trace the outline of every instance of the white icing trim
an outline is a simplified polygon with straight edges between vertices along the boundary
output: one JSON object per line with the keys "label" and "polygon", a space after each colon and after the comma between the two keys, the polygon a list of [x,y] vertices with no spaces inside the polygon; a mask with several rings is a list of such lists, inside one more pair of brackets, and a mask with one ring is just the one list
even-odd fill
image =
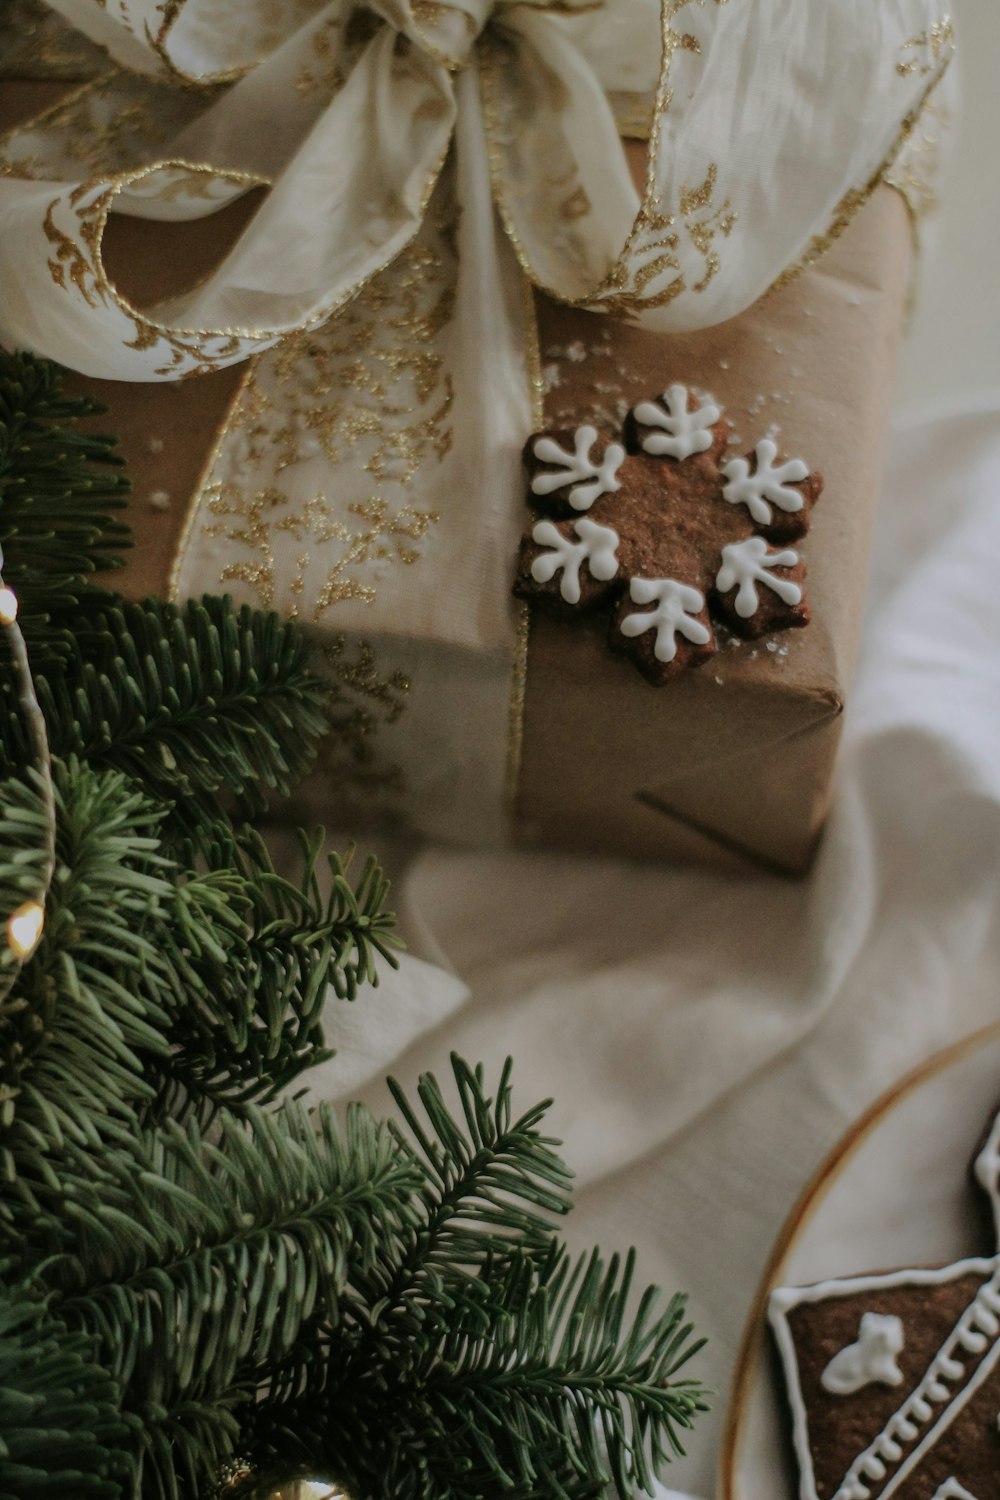
{"label": "white icing trim", "polygon": [[753,536],[743,541],[726,545],[722,550],[722,564],[716,578],[716,588],[721,593],[726,593],[738,584],[739,588],[735,602],[736,613],[742,618],[749,618],[757,611],[760,602],[756,586],[758,582],[764,584],[789,606],[798,605],[802,599],[802,589],[792,580],[774,576],[771,570],[777,567],[790,567],[799,562],[799,554],[791,548],[770,552],[767,542],[759,536]]}
{"label": "white icing trim", "polygon": [[711,640],[711,633],[701,621],[692,617],[705,608],[705,596],[697,589],[673,579],[652,580],[633,578],[630,582],[630,596],[636,604],[657,604],[651,612],[626,615],[619,626],[623,636],[634,638],[655,627],[657,632],[654,653],[658,662],[669,663],[675,659],[678,647],[676,638],[679,633],[695,645],[705,645]]}
{"label": "white icing trim", "polygon": [[560,594],[567,603],[578,604],[581,597],[580,570],[585,561],[593,578],[604,582],[614,578],[618,571],[617,549],[620,539],[616,531],[584,518],[574,523],[573,529],[581,541],[576,543],[559,531],[551,521],[538,522],[531,535],[535,543],[552,550],[535,558],[531,568],[532,577],[541,584],[550,581],[560,569],[564,572],[560,585]]}
{"label": "white icing trim", "polygon": [[972,1274],[992,1279],[1000,1275],[1000,1257],[967,1259],[944,1268],[929,1270],[901,1270],[883,1275],[829,1280],[803,1288],[779,1288],[773,1292],[769,1301],[768,1316],[785,1370],[788,1400],[791,1410],[794,1448],[799,1468],[799,1500],[822,1500],[818,1493],[809,1440],[808,1415],[802,1396],[797,1356],[788,1317],[796,1307],[830,1299],[904,1286],[939,1286]]}
{"label": "white icing trim", "polygon": [[919,1384],[868,1449],[855,1460],[832,1500],[870,1500],[872,1492],[865,1480],[884,1478],[887,1463],[896,1463],[902,1456],[901,1443],[911,1443],[933,1417],[933,1407],[949,1400],[952,1385],[968,1375],[965,1356],[986,1353],[981,1364],[881,1494],[881,1500],[888,1500],[964,1407],[1000,1357],[1000,1263],[987,1283],[980,1287]]}
{"label": "white icing trim", "polygon": [[709,449],[715,441],[711,426],[721,417],[721,410],[710,398],[693,410],[689,410],[689,390],[683,384],[672,384],[656,402],[644,401],[633,407],[632,416],[637,424],[654,429],[639,438],[644,452],[657,456],[668,456],[681,460]]}
{"label": "white icing trim", "polygon": [[[882,1493],[880,1500],[888,1500],[914,1471],[919,1465],[926,1453],[935,1446],[941,1434],[949,1428],[977,1391],[993,1372],[1000,1358],[1000,1342],[995,1342],[966,1385],[945,1411],[935,1426],[924,1438]],[[863,1495],[859,1493],[858,1500],[869,1500],[869,1493],[866,1489]],[[1000,1309],[1000,1297],[996,1303]]]}
{"label": "white icing trim", "polygon": [[560,472],[540,472],[531,479],[531,493],[540,496],[547,496],[576,481],[568,496],[568,503],[578,511],[587,511],[601,495],[618,491],[621,487],[617,474],[626,455],[623,446],[613,442],[608,444],[599,463],[592,461],[591,451],[598,438],[597,429],[589,425],[577,427],[574,436],[575,449],[572,453],[562,448],[552,437],[540,436],[533,446],[534,457],[541,462],[560,466]]}
{"label": "white icing trim", "polygon": [[987,1142],[977,1157],[974,1164],[974,1174],[977,1181],[987,1194],[991,1202],[994,1224],[998,1245],[1000,1247],[1000,1114],[998,1114],[993,1123]]}
{"label": "white icing trim", "polygon": [[832,1359],[821,1376],[821,1386],[834,1395],[850,1395],[873,1382],[897,1387],[905,1377],[897,1365],[897,1357],[904,1347],[905,1337],[902,1321],[896,1316],[867,1312],[862,1315],[857,1340],[839,1351]]}
{"label": "white icing trim", "polygon": [[934,1495],[933,1500],[977,1500],[965,1487],[952,1477],[945,1481]]}
{"label": "white icing trim", "polygon": [[745,504],[754,520],[761,524],[770,523],[773,514],[772,504],[789,513],[797,512],[803,508],[804,498],[801,491],[787,487],[787,481],[801,481],[808,477],[809,469],[801,459],[790,459],[778,467],[774,464],[778,451],[776,444],[766,437],[758,442],[755,449],[756,471],[751,475],[749,462],[740,456],[723,465],[722,474],[728,482],[722,490],[722,497],[731,504]]}

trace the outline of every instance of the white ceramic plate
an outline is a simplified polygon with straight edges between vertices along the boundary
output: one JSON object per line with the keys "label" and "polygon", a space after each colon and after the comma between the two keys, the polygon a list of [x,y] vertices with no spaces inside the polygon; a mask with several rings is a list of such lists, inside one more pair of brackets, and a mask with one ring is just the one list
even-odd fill
{"label": "white ceramic plate", "polygon": [[729,1405],[718,1489],[719,1500],[796,1500],[797,1481],[787,1448],[785,1409],[765,1330],[764,1310],[771,1288],[896,1267],[944,1264],[968,1254],[995,1252],[996,1246],[983,1242],[987,1221],[978,1206],[967,1171],[992,1112],[1000,1105],[1000,1026],[995,1026],[940,1055],[881,1099],[855,1127],[826,1162],[786,1224],[768,1267],[745,1334]]}

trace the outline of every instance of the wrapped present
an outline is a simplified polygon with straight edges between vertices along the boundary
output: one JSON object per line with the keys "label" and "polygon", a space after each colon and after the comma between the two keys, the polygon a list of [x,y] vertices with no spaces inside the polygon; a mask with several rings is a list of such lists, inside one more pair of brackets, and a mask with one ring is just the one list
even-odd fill
{"label": "wrapped present", "polygon": [[[828,804],[839,720],[858,642],[866,556],[906,281],[910,228],[901,195],[878,185],[890,174],[910,187],[928,99],[951,55],[951,29],[925,0],[783,5],[495,0],[249,3],[61,0],[54,6],[110,63],[52,103],[28,80],[0,86],[10,130],[0,143],[0,337],[66,362],[103,390],[134,471],[139,545],[127,589],[220,590],[297,615],[314,635],[334,687],[330,746],[311,793],[346,812],[465,842],[516,838],[647,856],[750,857],[790,871],[806,865]],[[625,509],[597,496],[590,519],[532,513],[520,452],[532,431],[564,445],[566,473],[651,474],[654,462],[703,470],[720,545],[695,610],[676,623],[670,591],[650,594]],[[629,626],[648,654],[646,676],[609,644],[608,608],[550,613],[512,598],[521,534],[548,523],[591,583],[602,567],[583,541],[599,513],[616,519],[611,644],[629,639],[615,624],[652,606],[671,627]],[[732,528],[741,483],[766,510],[769,466],[788,492],[820,470],[824,490],[791,563],[773,523]],[[685,409],[717,412],[704,448],[686,456],[643,449],[630,414],[657,402],[669,430],[671,387],[683,385]],[[755,593],[793,595],[791,628],[747,635],[740,604]],[[702,632],[698,670],[668,671],[658,656]]]}

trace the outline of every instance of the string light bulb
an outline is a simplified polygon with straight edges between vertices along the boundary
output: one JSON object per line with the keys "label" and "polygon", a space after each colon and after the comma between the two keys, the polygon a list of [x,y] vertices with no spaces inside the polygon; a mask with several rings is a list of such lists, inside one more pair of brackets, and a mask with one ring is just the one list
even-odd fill
{"label": "string light bulb", "polygon": [[7,942],[15,957],[21,962],[30,955],[40,939],[44,924],[44,909],[38,900],[25,901],[7,920]]}
{"label": "string light bulb", "polygon": [[[38,890],[10,914],[4,927],[8,952],[18,965],[29,957],[39,942],[45,922],[44,904],[55,868],[56,812],[52,769],[45,721],[35,693],[25,640],[17,622],[18,600],[15,592],[3,579],[3,548],[0,544],[0,627],[6,636],[21,709],[34,753],[34,771],[42,793],[45,824],[42,867]],[[9,991],[14,977],[12,972],[0,986],[0,999]]]}

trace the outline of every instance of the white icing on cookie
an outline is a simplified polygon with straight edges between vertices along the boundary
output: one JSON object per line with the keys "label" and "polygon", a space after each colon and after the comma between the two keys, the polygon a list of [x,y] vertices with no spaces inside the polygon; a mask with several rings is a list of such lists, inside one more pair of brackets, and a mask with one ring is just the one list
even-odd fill
{"label": "white icing on cookie", "polygon": [[578,511],[587,511],[601,495],[618,491],[621,487],[617,475],[625,456],[625,449],[619,443],[609,443],[599,464],[590,457],[599,433],[593,426],[584,425],[576,429],[574,437],[575,451],[564,450],[552,437],[542,436],[536,441],[532,451],[537,461],[560,466],[559,472],[540,472],[531,479],[531,493],[543,497],[572,484],[568,497],[569,504]]}
{"label": "white icing on cookie", "polygon": [[773,515],[772,504],[789,513],[799,512],[805,502],[801,491],[788,487],[788,481],[801,481],[808,477],[809,471],[802,459],[792,459],[779,466],[773,465],[778,452],[776,444],[769,437],[758,441],[755,449],[756,469],[752,475],[746,458],[739,457],[731,460],[723,466],[722,473],[727,482],[722,491],[723,498],[731,504],[746,504],[752,518],[761,525],[770,522]]}
{"label": "white icing on cookie", "polygon": [[[943,1346],[931,1360],[921,1380],[869,1446],[856,1457],[831,1499],[837,1500],[888,1500],[923,1463],[1000,1362],[1000,1257],[962,1261],[940,1270],[904,1270],[886,1275],[826,1282],[800,1289],[779,1289],[771,1295],[769,1315],[786,1371],[793,1422],[794,1443],[802,1480],[800,1492],[802,1500],[819,1500],[809,1437],[808,1417],[799,1380],[797,1356],[787,1315],[796,1307],[860,1293],[898,1287],[927,1287],[941,1285],[971,1274],[985,1278],[957,1320]],[[892,1468],[896,1469],[883,1487],[882,1483]],[[906,1458],[906,1448],[916,1443]]]}
{"label": "white icing on cookie", "polygon": [[945,1481],[933,1496],[933,1500],[976,1500],[976,1497],[953,1477]]}
{"label": "white icing on cookie", "polygon": [[656,429],[641,436],[641,446],[645,452],[658,456],[668,456],[681,460],[709,449],[715,439],[710,427],[721,417],[721,409],[709,399],[693,411],[688,409],[689,390],[682,384],[672,384],[657,402],[642,401],[631,411],[635,422],[641,426]]}
{"label": "white icing on cookie", "polygon": [[722,550],[722,564],[716,578],[716,587],[721,594],[739,585],[735,606],[736,613],[742,618],[750,618],[760,606],[756,583],[762,583],[778,595],[787,605],[794,606],[801,602],[802,590],[794,581],[776,576],[771,571],[777,567],[791,567],[799,561],[799,554],[791,548],[770,552],[766,541],[762,537],[753,536],[743,541],[726,545]]}
{"label": "white icing on cookie", "polygon": [[851,1394],[874,1382],[896,1387],[903,1381],[903,1374],[897,1363],[897,1357],[904,1347],[905,1338],[903,1325],[899,1317],[868,1312],[862,1315],[857,1341],[847,1346],[834,1356],[820,1378],[824,1389],[836,1395]]}
{"label": "white icing on cookie", "polygon": [[531,535],[536,544],[551,549],[535,558],[531,568],[532,577],[539,583],[549,582],[561,569],[560,595],[568,604],[578,604],[581,597],[580,568],[586,562],[593,578],[604,581],[614,578],[618,572],[617,548],[621,539],[614,530],[585,518],[574,523],[573,529],[580,540],[575,543],[549,521],[538,522]]}
{"label": "white icing on cookie", "polygon": [[1000,1244],[1000,1114],[994,1121],[986,1143],[976,1159],[974,1169],[976,1180],[988,1195],[991,1203],[998,1244]]}
{"label": "white icing on cookie", "polygon": [[630,596],[636,604],[656,603],[656,608],[649,612],[626,615],[619,628],[624,636],[634,638],[653,627],[657,632],[654,653],[657,660],[667,664],[675,659],[677,652],[677,634],[683,635],[689,642],[698,645],[708,644],[711,633],[701,621],[692,617],[705,608],[705,596],[697,589],[673,579],[652,580],[633,578],[630,582]]}

